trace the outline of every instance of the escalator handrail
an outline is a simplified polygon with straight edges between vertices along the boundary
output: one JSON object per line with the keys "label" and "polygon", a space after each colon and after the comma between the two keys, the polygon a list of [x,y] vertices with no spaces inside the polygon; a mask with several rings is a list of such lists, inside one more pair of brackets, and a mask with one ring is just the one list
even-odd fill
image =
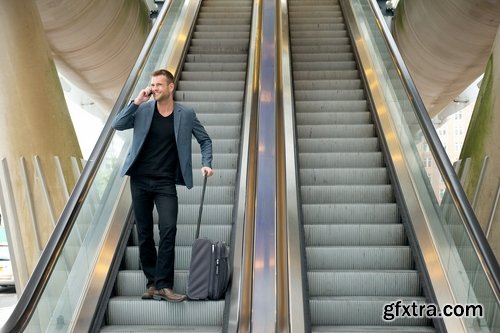
{"label": "escalator handrail", "polygon": [[294,88],[292,69],[291,30],[289,4],[289,0],[282,0],[279,8],[278,33],[279,49],[280,81],[278,85],[281,89],[280,94],[280,110],[282,117],[282,123],[283,135],[279,136],[284,141],[280,143],[281,152],[279,155],[281,162],[278,174],[285,176],[281,183],[282,190],[280,196],[284,198],[286,212],[282,218],[286,221],[286,230],[282,231],[286,240],[286,254],[281,257],[286,260],[287,280],[287,293],[280,299],[286,299],[286,303],[283,307],[288,308],[288,314],[279,316],[286,318],[289,324],[288,328],[289,332],[307,332],[310,325],[310,314],[308,300],[306,293],[307,287],[305,256],[305,245],[303,241],[303,224],[300,201],[300,175],[298,162],[297,137]]}
{"label": "escalator handrail", "polygon": [[256,151],[250,147],[256,146],[257,116],[257,102],[260,56],[259,34],[260,28],[261,2],[255,0],[252,4],[252,15],[248,57],[247,61],[246,76],[243,104],[243,112],[241,130],[240,150],[238,164],[238,174],[236,184],[237,194],[234,208],[233,231],[233,237],[231,241],[233,245],[232,286],[229,298],[229,310],[223,332],[244,332],[250,330],[251,322],[251,288],[253,264],[252,252],[253,246],[253,223],[256,174]]}
{"label": "escalator handrail", "polygon": [[90,187],[103,160],[114,133],[111,124],[114,115],[128,102],[127,100],[135,86],[146,61],[158,35],[160,29],[170,7],[171,1],[166,1],[163,5],[161,10],[128,77],[107,120],[92,152],[76,184],[41,255],[37,264],[27,283],[23,292],[10,316],[2,328],[0,332],[20,332],[26,327],[35,310],[65,245],[84,201],[89,191]]}
{"label": "escalator handrail", "polygon": [[277,108],[278,89],[275,83],[277,79],[277,46],[275,40],[277,31],[277,2],[273,0],[263,0],[260,28],[260,55],[257,106],[257,148],[255,194],[255,202],[253,220],[254,227],[253,234],[253,270],[251,307],[252,323],[251,330],[258,332],[271,332],[278,328],[277,323],[277,316],[281,313],[277,297],[279,281],[276,268],[277,259],[277,211],[278,207],[277,198],[276,150]]}
{"label": "escalator handrail", "polygon": [[473,244],[481,261],[484,262],[486,273],[491,279],[492,287],[498,302],[500,293],[500,267],[497,261],[465,193],[442,144],[436,144],[441,142],[428,113],[402,57],[389,29],[382,16],[376,0],[370,0],[369,2],[378,24],[377,25],[383,36],[396,66],[398,70],[397,72],[409,96],[424,136],[427,140],[430,150],[433,155],[444,182],[461,216]]}

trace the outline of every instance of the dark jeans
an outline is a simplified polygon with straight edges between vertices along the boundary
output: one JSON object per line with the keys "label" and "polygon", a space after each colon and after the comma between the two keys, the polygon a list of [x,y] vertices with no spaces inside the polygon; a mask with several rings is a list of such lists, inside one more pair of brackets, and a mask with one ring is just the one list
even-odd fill
{"label": "dark jeans", "polygon": [[[177,217],[178,213],[178,199],[175,184],[162,178],[137,176],[130,179],[131,191],[134,211],[138,235],[140,260],[143,271],[147,279],[147,287],[154,286],[158,289],[165,288],[173,288],[174,278],[175,245]],[[155,204],[159,215],[158,225],[160,237],[157,254],[153,234],[153,210]]]}

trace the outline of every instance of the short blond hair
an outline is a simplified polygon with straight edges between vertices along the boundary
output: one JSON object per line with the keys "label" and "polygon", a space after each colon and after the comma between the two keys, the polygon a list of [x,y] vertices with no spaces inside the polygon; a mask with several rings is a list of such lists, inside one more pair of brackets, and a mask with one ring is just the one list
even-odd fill
{"label": "short blond hair", "polygon": [[165,76],[167,79],[167,84],[174,83],[174,78],[173,74],[169,71],[165,69],[160,69],[152,72],[151,76],[153,77],[158,76]]}

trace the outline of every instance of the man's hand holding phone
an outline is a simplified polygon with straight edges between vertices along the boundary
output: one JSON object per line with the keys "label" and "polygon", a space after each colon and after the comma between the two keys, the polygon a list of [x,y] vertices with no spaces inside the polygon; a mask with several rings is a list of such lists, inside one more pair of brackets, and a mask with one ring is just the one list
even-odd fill
{"label": "man's hand holding phone", "polygon": [[134,100],[134,104],[139,105],[149,100],[153,92],[151,87],[147,87],[143,89],[142,89]]}

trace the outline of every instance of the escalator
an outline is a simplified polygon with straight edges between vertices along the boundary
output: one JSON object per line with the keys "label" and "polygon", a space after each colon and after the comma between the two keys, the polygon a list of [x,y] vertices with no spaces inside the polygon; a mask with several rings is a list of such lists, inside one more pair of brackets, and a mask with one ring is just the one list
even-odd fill
{"label": "escalator", "polygon": [[383,320],[380,310],[384,305],[396,300],[424,302],[423,290],[400,216],[396,199],[370,110],[359,69],[339,4],[335,0],[313,1],[290,0],[289,5],[290,37],[295,104],[297,143],[309,298],[312,332],[332,331],[333,327],[343,331],[361,331],[434,332],[431,321],[424,318],[397,320],[389,324]]}
{"label": "escalator", "polygon": [[[176,76],[177,87],[174,100],[193,107],[212,139],[214,176],[208,178],[200,236],[227,242],[235,252],[233,238],[239,231],[241,218],[234,211],[241,205],[238,201],[238,192],[245,192],[245,186],[240,184],[240,172],[245,173],[245,163],[240,160],[247,144],[241,137],[247,127],[244,117],[247,91],[247,70],[252,24],[253,0],[174,0],[165,3],[107,122],[29,282],[10,318],[1,332],[152,332],[222,332],[228,320],[230,289],[225,299],[217,301],[188,301],[174,303],[140,299],[147,285],[139,263],[136,231],[134,226],[128,178],[119,176],[119,172],[131,141],[131,131],[114,132],[110,126],[111,120],[140,90],[149,84],[151,72],[159,68],[169,69]],[[179,208],[174,285],[176,292],[185,293],[190,260],[201,196],[201,156],[198,143],[193,138],[193,189],[178,187]]]}
{"label": "escalator", "polygon": [[[404,113],[397,129],[388,130],[383,118],[388,108],[379,112],[374,86],[366,76],[374,75],[357,43],[370,37],[354,38],[352,18],[338,4],[355,3],[359,12],[367,3],[357,0],[290,0],[281,21],[268,11],[275,9],[250,0],[172,1],[156,26],[128,80],[112,113],[122,108],[138,90],[149,84],[149,72],[160,67],[173,68],[178,82],[174,100],[192,106],[213,140],[215,174],[208,181],[200,236],[229,242],[233,253],[233,284],[225,300],[172,303],[139,299],[147,284],[140,268],[128,183],[118,173],[131,139],[124,133],[114,134],[107,124],[31,279],[3,332],[69,331],[74,332],[244,332],[248,331],[331,332],[416,332],[465,331],[463,325],[427,318],[405,316],[387,321],[383,319],[383,306],[394,301],[437,304],[482,302],[491,309],[481,321],[471,318],[466,325],[493,328],[498,327],[498,299],[485,278],[488,274],[469,240],[470,236],[455,202],[460,202],[453,192],[447,193],[453,200],[440,202],[424,197],[429,181],[409,156],[416,137],[428,139],[405,99],[396,99]],[[201,194],[200,156],[198,143],[193,142],[194,189],[178,188],[179,209],[174,290],[185,292],[191,249]],[[270,181],[266,190],[276,190],[278,215],[271,203],[270,216],[255,217],[254,204],[269,194],[256,191],[255,183],[268,181],[256,161],[268,142],[256,142],[257,130],[272,132],[269,165],[283,157],[277,165],[278,182]],[[290,52],[291,66],[269,74],[274,70],[273,42],[282,53]],[[281,106],[286,110],[276,118],[276,128],[257,123],[257,114],[276,111]],[[290,50],[284,37],[273,39],[274,18],[290,32]],[[448,218],[427,237],[421,224],[427,218],[433,222]],[[405,177],[410,178],[419,195],[417,208]],[[394,151],[392,137],[406,144],[404,153]],[[451,286],[429,277],[429,273],[449,277]],[[433,257],[431,252],[442,245],[448,257]],[[388,74],[400,81],[399,73],[384,60]],[[467,253],[468,267],[460,272],[463,260],[455,252]],[[293,96],[293,111],[288,117],[286,97]],[[446,216],[432,215],[432,209],[440,210],[446,203]],[[175,43],[181,43],[182,52],[170,51]],[[275,96],[262,88],[283,89]],[[448,289],[454,289],[456,299],[447,298]],[[176,53],[183,54],[174,60],[164,60]],[[451,228],[453,236],[439,234]],[[407,98],[406,89],[396,90]],[[292,208],[295,198],[301,207]],[[260,49],[262,60],[254,58]],[[256,111],[256,104],[268,106]],[[267,21],[264,29],[257,21]],[[194,28],[178,28],[192,24]]]}
{"label": "escalator", "polygon": [[[214,175],[208,179],[200,236],[231,243],[231,235],[239,150],[245,82],[251,23],[252,0],[204,0],[201,5],[185,60],[179,77],[174,99],[193,108],[212,139],[213,145],[213,163]],[[134,227],[123,261],[122,268],[118,273],[113,295],[109,301],[102,332],[180,332],[222,332],[224,320],[225,301],[188,301],[177,304],[167,302],[145,301],[140,298],[145,289],[146,280],[139,266],[139,262],[136,231]],[[194,239],[202,185],[200,147],[193,138],[193,166],[194,188],[190,190],[178,186],[179,206],[178,229],[176,241],[176,261],[174,291],[185,293],[191,254],[191,245]],[[158,243],[157,227],[155,228],[155,238]]]}

